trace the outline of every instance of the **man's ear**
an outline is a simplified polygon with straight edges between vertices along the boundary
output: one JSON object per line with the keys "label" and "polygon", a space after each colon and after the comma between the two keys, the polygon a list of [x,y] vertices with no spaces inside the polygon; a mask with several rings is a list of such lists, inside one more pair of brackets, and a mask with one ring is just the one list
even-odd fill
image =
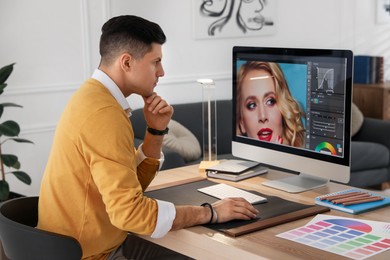
{"label": "man's ear", "polygon": [[127,71],[129,71],[131,68],[132,63],[133,59],[133,57],[128,53],[123,53],[120,57],[120,63],[122,70]]}

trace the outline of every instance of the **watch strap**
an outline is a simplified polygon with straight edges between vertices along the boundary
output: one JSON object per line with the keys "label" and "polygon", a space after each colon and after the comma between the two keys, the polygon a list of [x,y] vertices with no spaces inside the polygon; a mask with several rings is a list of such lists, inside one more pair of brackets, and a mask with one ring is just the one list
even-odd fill
{"label": "watch strap", "polygon": [[155,135],[164,135],[168,133],[169,132],[169,128],[167,126],[167,128],[163,130],[159,130],[149,127],[147,127],[147,130],[150,134]]}

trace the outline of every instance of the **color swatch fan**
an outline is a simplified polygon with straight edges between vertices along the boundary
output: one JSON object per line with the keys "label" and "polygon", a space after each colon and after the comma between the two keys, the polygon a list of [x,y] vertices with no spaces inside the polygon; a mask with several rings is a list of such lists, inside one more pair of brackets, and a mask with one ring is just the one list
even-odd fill
{"label": "color swatch fan", "polygon": [[365,259],[381,253],[390,249],[390,223],[381,222],[375,221],[359,220],[319,214],[306,225],[277,235],[279,237],[332,253],[353,259]]}

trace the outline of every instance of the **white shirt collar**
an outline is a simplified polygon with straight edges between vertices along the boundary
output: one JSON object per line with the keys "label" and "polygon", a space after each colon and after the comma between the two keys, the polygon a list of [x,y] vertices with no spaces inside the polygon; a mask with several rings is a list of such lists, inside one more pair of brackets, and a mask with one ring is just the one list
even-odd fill
{"label": "white shirt collar", "polygon": [[119,88],[116,84],[107,74],[102,71],[98,69],[96,69],[91,77],[96,80],[97,80],[103,84],[110,92],[117,101],[122,107],[128,115],[130,118],[131,114],[131,110],[132,111],[125,97]]}

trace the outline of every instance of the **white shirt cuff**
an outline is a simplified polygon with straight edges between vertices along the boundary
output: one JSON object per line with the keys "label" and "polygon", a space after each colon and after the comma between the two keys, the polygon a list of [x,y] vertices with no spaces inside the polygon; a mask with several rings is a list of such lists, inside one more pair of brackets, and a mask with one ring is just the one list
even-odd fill
{"label": "white shirt cuff", "polygon": [[166,235],[171,229],[176,215],[176,211],[175,207],[173,203],[164,201],[156,200],[157,201],[158,209],[157,221],[155,229],[151,236],[153,238],[160,238]]}
{"label": "white shirt cuff", "polygon": [[[143,144],[140,144],[137,150],[136,160],[137,166],[144,160],[147,158],[143,152],[142,147]],[[163,152],[161,152],[159,162],[159,167],[158,171],[160,170],[164,162],[165,158]]]}

